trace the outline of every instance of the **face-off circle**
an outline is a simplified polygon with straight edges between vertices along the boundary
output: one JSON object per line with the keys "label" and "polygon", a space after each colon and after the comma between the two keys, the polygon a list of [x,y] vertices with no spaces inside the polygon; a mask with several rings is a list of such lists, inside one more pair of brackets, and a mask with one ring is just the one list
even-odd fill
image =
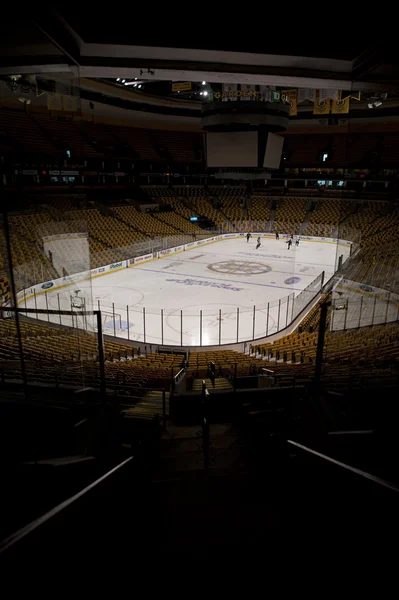
{"label": "face-off circle", "polygon": [[287,278],[284,282],[287,285],[293,285],[300,282],[302,280],[298,277],[295,276]]}
{"label": "face-off circle", "polygon": [[229,260],[206,265],[207,268],[212,271],[220,274],[249,275],[261,274],[270,272],[273,268],[268,265],[252,261]]}

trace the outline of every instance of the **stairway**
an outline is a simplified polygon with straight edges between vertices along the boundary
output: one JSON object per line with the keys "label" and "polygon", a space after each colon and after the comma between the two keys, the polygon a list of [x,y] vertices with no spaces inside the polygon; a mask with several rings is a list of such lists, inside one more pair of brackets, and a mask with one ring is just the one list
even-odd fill
{"label": "stairway", "polygon": [[56,222],[60,221],[65,220],[65,216],[61,211],[57,209],[53,206],[48,204],[40,204],[39,207],[47,211],[50,215]]}
{"label": "stairway", "polygon": [[237,231],[237,229],[233,222],[230,220],[221,208],[216,209],[223,215],[226,220],[226,221],[230,227],[231,227],[233,232]]}
{"label": "stairway", "polygon": [[215,380],[215,386],[212,385],[211,379],[207,378],[203,379],[194,379],[193,386],[193,391],[202,391],[202,384],[205,380],[206,385],[209,390],[233,390],[233,387],[228,380],[224,377],[216,377]]}
{"label": "stairway", "polygon": [[112,245],[107,242],[104,241],[99,238],[94,234],[91,231],[90,233],[90,238],[91,238],[106,249],[112,250],[116,250]]}
{"label": "stairway", "polygon": [[112,152],[108,152],[108,153],[105,152],[103,147],[99,148],[99,144],[94,140],[91,139],[91,138],[83,128],[79,127],[78,126],[77,124],[73,122],[73,125],[76,130],[81,137],[82,137],[84,141],[91,149],[100,154],[108,154],[108,156],[112,156]]}
{"label": "stairway", "polygon": [[270,218],[269,222],[270,226],[270,231],[273,232],[274,223],[275,219],[275,215],[276,211],[275,209],[270,208]]}
{"label": "stairway", "polygon": [[[211,198],[207,197],[205,199],[206,201],[212,209],[219,213],[230,227],[232,231],[236,231],[236,229],[232,222],[230,221],[226,215],[220,208],[215,206]],[[217,225],[218,228],[221,225]]]}
{"label": "stairway", "polygon": [[113,218],[122,223],[131,229],[135,232],[140,234],[146,237],[151,238],[150,234],[144,232],[130,223],[124,219],[117,213],[113,209]]}
{"label": "stairway", "polygon": [[169,166],[173,165],[174,161],[173,157],[169,151],[165,146],[160,144],[155,134],[152,130],[147,131],[151,140],[153,149],[154,149],[161,158],[165,159],[165,160]]}
{"label": "stairway", "polygon": [[[163,411],[163,394],[162,390],[151,390],[146,393],[142,399],[137,402],[135,406],[129,408],[124,411],[126,417],[152,418],[158,415],[161,420]],[[166,416],[169,416],[169,392],[165,392],[166,400]]]}
{"label": "stairway", "polygon": [[313,211],[309,210],[308,210],[302,223],[301,223],[299,232],[301,235],[305,233],[304,232],[308,224],[311,217]]}
{"label": "stairway", "polygon": [[180,427],[169,425],[161,440],[159,468],[152,475],[152,491],[158,499],[157,512],[163,511],[162,528],[157,537],[159,552],[175,561],[187,556],[196,564],[215,559],[219,556],[237,556],[252,544],[264,543],[265,539],[270,540],[274,530],[280,523],[281,503],[270,476],[266,487],[264,482],[269,474],[268,465],[263,465],[263,472],[259,479],[252,473],[244,438],[234,426],[228,423],[212,423],[210,427],[209,465],[206,474],[204,470],[203,442],[200,424]]}
{"label": "stairway", "polygon": [[151,216],[158,221],[176,230],[177,233],[184,233],[181,229],[176,226],[171,224],[167,222],[162,220],[157,214],[153,213],[151,213]]}
{"label": "stairway", "polygon": [[335,238],[339,237],[339,232],[341,227],[348,221],[351,216],[357,212],[357,207],[355,210],[350,212],[351,213],[346,214],[344,218],[343,219],[333,231],[331,235],[332,235],[333,238]]}
{"label": "stairway", "polygon": [[[38,236],[35,228],[30,229],[21,223],[17,228],[14,227],[10,232],[10,237],[11,245],[13,245],[13,240],[18,238],[25,239],[26,242],[28,239],[30,244],[34,245],[39,255],[39,260],[42,270],[41,275],[44,280],[48,280],[55,279],[60,276],[42,247],[42,242],[40,237]],[[33,281],[28,284],[32,285],[38,281]],[[46,271],[42,272],[44,268]]]}
{"label": "stairway", "polygon": [[59,151],[65,154],[65,149],[63,145],[59,139],[55,138],[53,134],[45,128],[41,122],[35,118],[34,114],[30,113],[30,117],[34,122],[36,126],[40,129],[41,133],[46,140],[54,147]]}

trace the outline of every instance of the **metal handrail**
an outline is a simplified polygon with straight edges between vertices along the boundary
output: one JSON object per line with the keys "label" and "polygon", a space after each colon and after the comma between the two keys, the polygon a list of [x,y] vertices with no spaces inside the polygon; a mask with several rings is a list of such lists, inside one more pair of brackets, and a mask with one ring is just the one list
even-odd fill
{"label": "metal handrail", "polygon": [[132,461],[133,457],[129,457],[79,492],[61,503],[43,515],[9,536],[0,543],[0,554],[2,553],[34,531],[52,518],[59,514],[68,507],[78,500],[113,474]]}
{"label": "metal handrail", "polygon": [[210,431],[208,413],[208,408],[207,403],[210,396],[205,380],[202,380],[202,405],[203,409],[202,422],[203,453],[204,455],[204,471],[207,475],[209,464],[209,457],[210,435]]}
{"label": "metal handrail", "polygon": [[331,463],[339,467],[349,471],[353,473],[371,481],[379,485],[389,489],[395,492],[399,492],[399,487],[385,480],[371,474],[367,472],[351,466],[303,445],[296,442],[292,440],[287,440],[287,443],[298,448],[323,460]]}
{"label": "metal handrail", "polygon": [[181,368],[178,372],[173,378],[176,383],[178,379],[183,373],[184,375],[185,369],[183,368]]}
{"label": "metal handrail", "polygon": [[266,368],[262,368],[262,373],[266,374],[268,376],[274,376],[274,371],[271,370]]}

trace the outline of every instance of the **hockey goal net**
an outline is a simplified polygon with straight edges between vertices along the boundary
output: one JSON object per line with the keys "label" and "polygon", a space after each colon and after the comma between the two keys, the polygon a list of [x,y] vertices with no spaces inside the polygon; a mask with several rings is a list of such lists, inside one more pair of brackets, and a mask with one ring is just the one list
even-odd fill
{"label": "hockey goal net", "polygon": [[102,311],[102,321],[103,329],[104,333],[110,330],[122,330],[122,317],[120,313],[116,313],[110,312]]}

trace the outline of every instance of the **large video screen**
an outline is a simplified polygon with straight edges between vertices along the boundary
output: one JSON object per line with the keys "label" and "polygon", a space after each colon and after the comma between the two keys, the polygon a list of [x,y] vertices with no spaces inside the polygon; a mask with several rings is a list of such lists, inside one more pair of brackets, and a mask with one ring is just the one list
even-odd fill
{"label": "large video screen", "polygon": [[278,169],[280,165],[281,158],[284,140],[283,136],[277,135],[272,133],[268,133],[267,142],[264,158],[263,165],[264,168]]}
{"label": "large video screen", "polygon": [[258,136],[257,132],[220,132],[216,133],[207,133],[207,167],[257,167],[258,159]]}

